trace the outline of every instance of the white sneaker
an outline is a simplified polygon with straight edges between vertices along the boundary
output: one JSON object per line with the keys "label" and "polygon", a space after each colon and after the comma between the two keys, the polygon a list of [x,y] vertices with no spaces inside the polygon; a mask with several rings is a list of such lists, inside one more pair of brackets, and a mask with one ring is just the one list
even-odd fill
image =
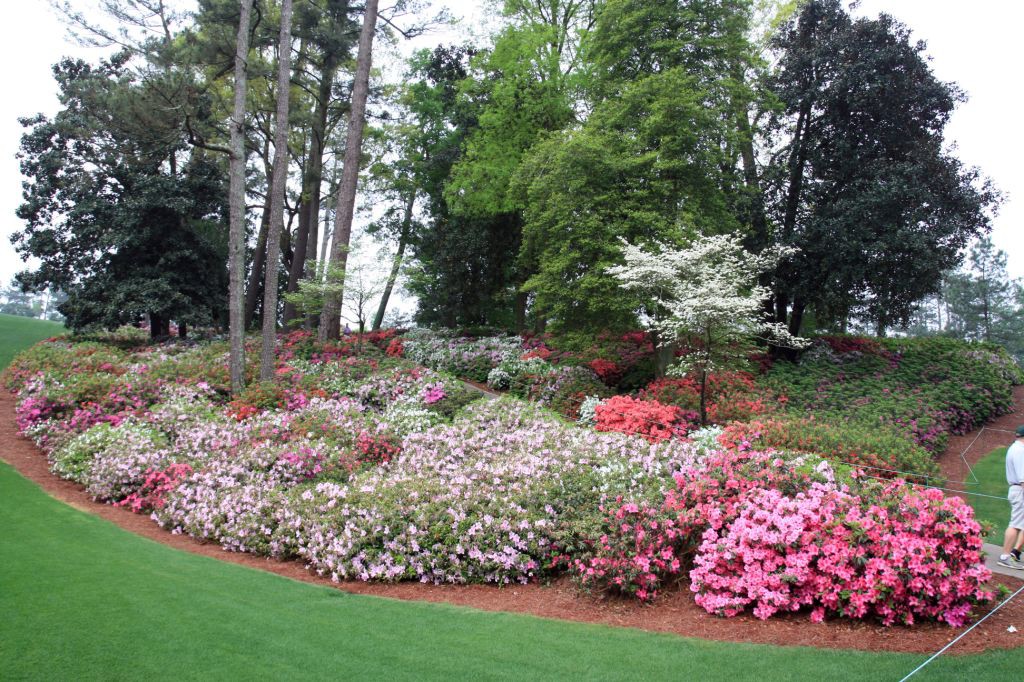
{"label": "white sneaker", "polygon": [[1024,570],[1024,562],[1019,561],[1010,555],[1001,555],[998,561],[998,565],[1008,568],[1019,570]]}

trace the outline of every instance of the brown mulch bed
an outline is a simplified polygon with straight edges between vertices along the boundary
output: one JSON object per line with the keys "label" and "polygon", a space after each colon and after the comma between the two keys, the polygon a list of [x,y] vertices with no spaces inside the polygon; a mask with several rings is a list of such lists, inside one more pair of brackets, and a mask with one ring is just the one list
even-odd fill
{"label": "brown mulch bed", "polygon": [[[335,584],[311,573],[295,562],[285,562],[223,551],[217,545],[206,544],[162,530],[147,517],[93,501],[79,485],[60,479],[49,472],[44,454],[16,431],[13,396],[0,388],[0,457],[52,496],[72,506],[108,520],[129,531],[181,550],[270,572],[304,582],[332,586],[349,592],[405,600],[446,603],[492,611],[513,612],[551,618],[633,628],[722,641],[879,651],[932,653],[956,637],[962,630],[932,623],[908,627],[885,628],[876,624],[844,620],[813,624],[806,614],[789,615],[761,621],[747,615],[728,619],[712,616],[696,605],[685,587],[660,598],[654,606],[644,606],[634,601],[618,598],[601,599],[580,594],[567,579],[549,586],[537,585],[498,587],[480,585],[460,586],[438,586],[415,583],[386,584],[354,582]],[[992,649],[1024,646],[1024,598],[1007,605],[947,653],[954,654],[976,653]],[[1022,582],[1002,577],[999,581],[1015,590]],[[1006,629],[1014,624],[1020,632],[1010,634]]]}
{"label": "brown mulch bed", "polygon": [[984,457],[997,448],[1008,446],[1014,439],[1014,430],[1024,423],[1024,386],[1013,387],[1014,411],[998,418],[987,424],[982,429],[960,436],[951,437],[946,449],[937,460],[943,476],[947,481],[947,488],[969,490],[970,472],[968,465],[972,467]]}

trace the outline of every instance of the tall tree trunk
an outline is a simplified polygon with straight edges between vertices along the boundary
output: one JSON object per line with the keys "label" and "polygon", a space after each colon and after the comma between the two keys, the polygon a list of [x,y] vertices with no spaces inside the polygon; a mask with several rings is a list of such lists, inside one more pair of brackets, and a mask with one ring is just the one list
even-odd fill
{"label": "tall tree trunk", "polygon": [[231,389],[234,394],[240,392],[244,386],[244,314],[243,305],[245,226],[245,110],[247,86],[247,61],[253,0],[240,0],[240,15],[237,35],[234,68],[234,93],[233,112],[230,126],[229,199],[230,224],[229,233],[229,332],[230,343],[229,364]]}
{"label": "tall tree trunk", "polygon": [[[796,125],[789,162],[789,177],[782,226],[782,243],[786,243],[794,232],[802,192],[807,156],[807,151],[804,139],[809,128],[813,101],[808,97],[801,104]],[[787,322],[788,293],[780,290],[775,293],[776,305],[776,321],[783,324]]]}
{"label": "tall tree trunk", "polygon": [[[290,90],[291,26],[292,0],[282,0],[278,63],[277,103],[274,146],[273,179],[270,191],[271,219],[267,245],[266,275],[264,285],[264,295],[260,376],[261,381],[270,381],[274,375],[278,296],[278,264],[280,257],[280,236],[283,226],[284,195],[287,175],[288,155],[287,139]],[[293,257],[293,262],[298,256],[297,252]]]}
{"label": "tall tree trunk", "polygon": [[[356,73],[353,90],[342,177],[338,192],[335,227],[330,262],[335,271],[333,276],[341,278],[342,287],[350,242],[358,177],[369,77],[372,59],[372,43],[377,17],[378,0],[367,0],[359,43]],[[340,338],[340,318],[343,293],[340,287],[337,292],[327,296],[323,306],[319,336],[321,340],[331,340]],[[332,273],[328,270],[329,279]]]}
{"label": "tall tree trunk", "polygon": [[373,331],[380,330],[388,303],[399,273],[408,239],[411,225],[416,195],[415,191],[410,191],[410,195],[406,203],[397,250],[393,260],[392,266],[375,315],[371,327]]}
{"label": "tall tree trunk", "polygon": [[[318,239],[322,180],[331,90],[338,67],[337,57],[332,53],[326,57],[318,86],[316,108],[311,129],[310,149],[303,178],[302,197],[295,248],[290,270],[287,291],[293,293],[298,291],[298,281],[308,276],[308,263],[315,259]],[[298,317],[298,311],[293,303],[285,303],[284,318],[286,325]]]}
{"label": "tall tree trunk", "polygon": [[169,336],[169,320],[161,315],[154,313],[149,313],[150,323],[150,339],[160,339]]}
{"label": "tall tree trunk", "polygon": [[526,320],[527,316],[527,309],[529,294],[523,291],[516,291],[513,310],[515,328],[517,333],[521,334],[525,332],[527,328]]}
{"label": "tall tree trunk", "polygon": [[799,295],[794,299],[788,328],[789,332],[792,336],[799,336],[803,321],[806,304]]}
{"label": "tall tree trunk", "polygon": [[[245,312],[245,329],[250,329],[253,324],[256,308],[263,290],[261,286],[264,278],[264,268],[266,260],[268,234],[272,212],[271,208],[270,193],[268,188],[268,194],[265,203],[252,266],[246,291]],[[271,187],[274,181],[274,175],[272,169],[267,174]]]}

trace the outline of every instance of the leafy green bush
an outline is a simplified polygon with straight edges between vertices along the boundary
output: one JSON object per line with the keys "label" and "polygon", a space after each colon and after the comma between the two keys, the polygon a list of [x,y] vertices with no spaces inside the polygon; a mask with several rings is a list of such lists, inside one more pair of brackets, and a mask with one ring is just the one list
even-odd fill
{"label": "leafy green bush", "polygon": [[891,427],[829,422],[813,418],[789,417],[742,423],[738,422],[727,426],[719,440],[728,447],[776,448],[782,450],[817,454],[831,461],[866,468],[869,476],[895,477],[898,472],[904,472],[909,476],[936,478],[940,471],[928,451],[907,439],[904,434]]}
{"label": "leafy green bush", "polygon": [[803,358],[799,365],[778,361],[760,380],[761,384],[780,396],[790,412],[801,415],[812,414],[825,421],[858,425],[869,430],[880,425],[892,427],[934,454],[945,449],[950,434],[963,434],[1012,408],[1012,384],[1022,381],[1021,371],[1002,349],[940,338],[912,339],[859,340],[855,337],[829,337],[819,341]]}

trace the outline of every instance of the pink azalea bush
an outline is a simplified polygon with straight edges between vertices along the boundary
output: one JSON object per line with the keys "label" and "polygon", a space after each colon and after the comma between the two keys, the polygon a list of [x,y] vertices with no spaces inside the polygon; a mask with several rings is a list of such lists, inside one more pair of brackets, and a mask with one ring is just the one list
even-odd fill
{"label": "pink azalea bush", "polygon": [[713,614],[732,616],[751,607],[755,616],[764,620],[777,612],[812,608],[811,618],[817,622],[829,615],[879,619],[885,626],[897,623],[913,624],[919,618],[943,621],[957,628],[969,620],[974,605],[992,600],[994,594],[983,586],[992,575],[984,565],[981,550],[981,530],[971,508],[959,498],[944,496],[940,490],[913,490],[901,482],[893,482],[871,502],[831,485],[815,484],[806,492],[791,497],[770,489],[753,489],[742,496],[736,517],[722,528],[705,530],[689,576],[697,603]]}

